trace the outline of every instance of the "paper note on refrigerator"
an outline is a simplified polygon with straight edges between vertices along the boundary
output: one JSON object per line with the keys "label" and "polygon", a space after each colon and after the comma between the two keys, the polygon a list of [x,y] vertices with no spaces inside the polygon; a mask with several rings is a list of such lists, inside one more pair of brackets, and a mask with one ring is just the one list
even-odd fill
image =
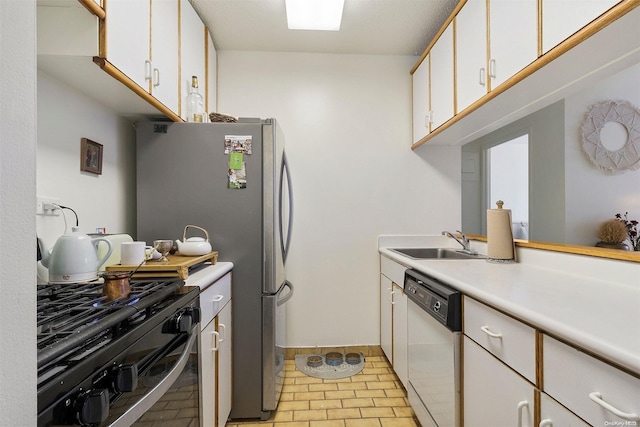
{"label": "paper note on refrigerator", "polygon": [[229,163],[229,168],[235,170],[242,169],[243,165],[243,153],[236,152],[232,152],[231,154],[230,152]]}

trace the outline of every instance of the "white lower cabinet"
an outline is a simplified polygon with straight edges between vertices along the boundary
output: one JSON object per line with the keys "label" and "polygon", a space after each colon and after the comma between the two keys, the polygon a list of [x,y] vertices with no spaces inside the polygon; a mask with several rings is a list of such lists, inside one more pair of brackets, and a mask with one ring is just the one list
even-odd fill
{"label": "white lower cabinet", "polygon": [[408,371],[408,342],[407,319],[407,297],[402,287],[393,282],[393,301],[392,314],[393,326],[392,330],[393,334],[393,368],[397,376],[405,388],[407,387]]}
{"label": "white lower cabinet", "polygon": [[590,426],[581,419],[558,403],[545,394],[541,392],[540,414],[541,412],[539,427],[587,427]]}
{"label": "white lower cabinet", "polygon": [[463,348],[464,360],[463,364],[464,420],[466,427],[492,427],[499,426],[532,427],[534,418],[534,386],[477,344],[465,335],[463,341]]}
{"label": "white lower cabinet", "polygon": [[403,289],[405,267],[381,255],[380,293],[381,347],[387,358],[390,362],[398,378],[406,389],[408,374],[408,363],[407,312],[407,299]]}
{"label": "white lower cabinet", "polygon": [[217,406],[217,427],[224,427],[231,411],[232,393],[232,305],[229,301],[217,316],[218,346],[218,362],[217,381],[218,385]]}
{"label": "white lower cabinet", "polygon": [[535,384],[536,360],[535,337],[535,330],[521,322],[471,298],[464,296],[464,334],[472,339],[507,365],[516,371],[530,382]]}
{"label": "white lower cabinet", "polygon": [[201,410],[201,427],[224,427],[231,411],[232,351],[232,325],[231,274],[229,273],[208,287],[201,293],[200,300],[202,317],[201,322],[200,344]]}
{"label": "white lower cabinet", "polygon": [[393,331],[392,316],[393,294],[393,282],[381,273],[380,278],[380,337],[381,347],[388,360],[393,364],[392,337]]}
{"label": "white lower cabinet", "polygon": [[640,379],[630,375],[606,363],[555,339],[545,335],[543,341],[544,392],[551,396],[567,408],[594,426],[611,425],[640,425]]}

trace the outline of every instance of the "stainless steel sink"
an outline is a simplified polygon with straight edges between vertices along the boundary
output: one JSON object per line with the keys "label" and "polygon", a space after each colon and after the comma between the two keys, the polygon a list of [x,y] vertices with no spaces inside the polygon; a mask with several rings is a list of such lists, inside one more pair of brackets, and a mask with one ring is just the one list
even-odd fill
{"label": "stainless steel sink", "polygon": [[414,259],[486,259],[486,256],[479,254],[471,254],[451,248],[395,248],[389,250]]}

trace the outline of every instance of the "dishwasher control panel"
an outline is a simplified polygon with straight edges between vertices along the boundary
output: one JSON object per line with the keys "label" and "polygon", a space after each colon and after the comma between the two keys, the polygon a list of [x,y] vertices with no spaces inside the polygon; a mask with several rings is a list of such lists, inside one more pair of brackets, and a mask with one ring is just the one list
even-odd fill
{"label": "dishwasher control panel", "polygon": [[461,331],[462,327],[461,293],[453,288],[429,276],[414,270],[407,270],[405,273],[405,282],[404,291],[408,298],[419,306],[442,324],[453,331]]}

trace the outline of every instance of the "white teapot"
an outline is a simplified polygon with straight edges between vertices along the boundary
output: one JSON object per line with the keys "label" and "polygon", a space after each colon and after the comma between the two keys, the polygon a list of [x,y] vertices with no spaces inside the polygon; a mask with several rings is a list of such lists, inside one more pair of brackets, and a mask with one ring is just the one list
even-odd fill
{"label": "white teapot", "polygon": [[[179,253],[186,256],[199,256],[207,254],[212,251],[212,247],[209,238],[208,232],[204,229],[200,227],[192,225],[186,225],[183,234],[183,240],[185,241],[176,240],[176,245],[177,243]],[[195,228],[204,232],[206,238],[200,237],[193,237],[187,238],[186,236],[188,228]]]}

